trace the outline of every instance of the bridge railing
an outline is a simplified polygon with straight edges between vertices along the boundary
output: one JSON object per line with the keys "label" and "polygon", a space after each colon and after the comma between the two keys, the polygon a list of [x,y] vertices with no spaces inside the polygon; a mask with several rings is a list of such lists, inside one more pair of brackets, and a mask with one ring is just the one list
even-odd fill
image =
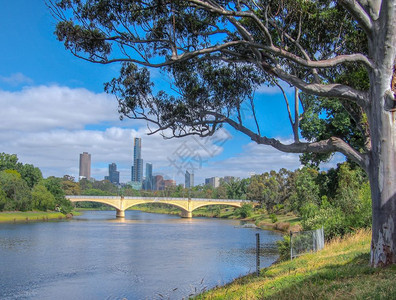
{"label": "bridge railing", "polygon": [[120,199],[120,196],[99,196],[83,195],[67,195],[64,197],[71,199],[83,198],[90,199]]}
{"label": "bridge railing", "polygon": [[[164,197],[124,197],[124,200],[150,200],[155,202],[158,201],[185,201],[189,199],[187,198],[186,198]],[[251,200],[233,199],[219,199],[199,198],[191,198],[191,201],[217,202],[245,202],[247,203],[256,202]],[[86,199],[120,199],[120,196],[102,196],[82,195],[67,195],[66,198],[73,199],[81,198]]]}

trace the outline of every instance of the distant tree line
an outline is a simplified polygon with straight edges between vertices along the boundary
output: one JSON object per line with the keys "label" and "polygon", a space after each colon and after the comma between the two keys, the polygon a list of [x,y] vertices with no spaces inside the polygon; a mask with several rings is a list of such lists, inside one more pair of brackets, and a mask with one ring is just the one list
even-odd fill
{"label": "distant tree line", "polygon": [[66,213],[70,212],[72,208],[70,201],[65,198],[65,194],[61,182],[61,178],[51,177],[44,179],[40,169],[30,164],[24,164],[18,161],[17,155],[13,154],[0,153],[0,211],[21,211],[38,210],[42,211],[51,210],[57,210]]}
{"label": "distant tree line", "polygon": [[[319,171],[316,166],[306,166],[293,172],[282,168],[278,171],[272,171],[242,179],[234,179],[228,182],[222,181],[220,186],[215,188],[209,185],[198,185],[188,189],[181,185],[168,187],[164,190],[158,191],[152,191],[136,190],[129,186],[120,188],[105,180],[92,182],[85,179],[75,183],[74,178],[66,175],[62,178],[61,183],[64,193],[71,195],[113,195],[155,197],[178,197],[256,200],[261,204],[256,208],[273,216],[277,214],[286,214],[291,212],[299,216],[304,230],[315,229],[324,226],[326,238],[343,235],[356,229],[371,226],[371,201],[370,188],[366,174],[360,167],[353,163],[346,162],[326,171]],[[92,208],[109,207],[100,203],[86,202],[75,204],[79,207]],[[253,212],[246,207],[238,212],[245,217]]]}

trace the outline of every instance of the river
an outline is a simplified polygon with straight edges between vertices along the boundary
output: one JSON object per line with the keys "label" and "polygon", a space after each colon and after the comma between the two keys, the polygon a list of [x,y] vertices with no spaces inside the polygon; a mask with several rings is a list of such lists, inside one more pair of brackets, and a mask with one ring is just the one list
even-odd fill
{"label": "river", "polygon": [[177,216],[145,213],[137,211],[126,211],[126,218],[122,220],[115,218],[115,211],[87,211],[82,215],[66,221],[7,224],[0,224],[0,299],[181,299],[218,285],[222,285],[240,276],[255,271],[255,234],[259,231],[261,242],[261,267],[269,266],[277,257],[275,242],[281,238],[278,233],[250,228],[243,228],[240,221],[203,218],[183,219]]}

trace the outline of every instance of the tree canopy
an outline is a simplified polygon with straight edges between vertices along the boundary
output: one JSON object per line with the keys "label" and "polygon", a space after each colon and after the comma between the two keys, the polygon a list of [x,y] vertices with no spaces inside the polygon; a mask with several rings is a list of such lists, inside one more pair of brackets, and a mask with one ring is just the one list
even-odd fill
{"label": "tree canopy", "polygon": [[[121,63],[120,74],[105,85],[105,90],[117,96],[121,115],[129,118],[146,120],[152,124],[152,133],[160,132],[171,137],[181,137],[192,134],[202,136],[211,135],[225,123],[245,134],[259,144],[269,145],[283,152],[306,153],[303,161],[317,163],[335,152],[340,152],[363,168],[369,175],[373,204],[373,223],[372,264],[376,266],[396,263],[396,172],[393,167],[396,163],[395,93],[396,89],[396,0],[246,0],[149,0],[141,1],[107,0],[48,0],[49,7],[57,19],[56,36],[75,56],[96,63]],[[266,134],[265,125],[257,117],[256,108],[258,99],[253,93],[264,84],[277,86],[283,91],[281,80],[296,88],[293,100],[284,95],[293,141],[287,144]],[[156,91],[149,72],[157,67],[171,79],[174,92]],[[245,122],[241,112],[243,104],[249,105],[254,122]]]}

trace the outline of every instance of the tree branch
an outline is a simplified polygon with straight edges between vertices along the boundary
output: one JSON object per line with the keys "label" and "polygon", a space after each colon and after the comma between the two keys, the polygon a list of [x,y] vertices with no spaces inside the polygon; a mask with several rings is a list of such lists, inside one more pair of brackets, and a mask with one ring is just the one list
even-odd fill
{"label": "tree branch", "polygon": [[360,106],[365,109],[368,104],[368,93],[351,88],[351,87],[340,84],[327,84],[307,83],[301,79],[284,71],[278,67],[273,67],[263,62],[262,67],[265,71],[276,76],[301,90],[309,94],[325,97],[331,97],[340,98],[355,102]]}
{"label": "tree branch", "polygon": [[373,32],[373,25],[372,21],[370,17],[362,7],[358,1],[354,0],[340,0],[341,4],[347,9],[359,24],[361,26],[368,36],[372,36]]}
{"label": "tree branch", "polygon": [[351,146],[341,139],[336,137],[332,137],[326,140],[315,142],[309,142],[305,143],[299,142],[295,142],[291,144],[282,144],[279,140],[272,138],[268,138],[264,136],[260,136],[249,129],[228,118],[223,121],[237,130],[247,135],[254,141],[259,144],[268,145],[273,147],[278,150],[288,153],[307,153],[311,152],[316,153],[321,153],[340,152],[361,166],[364,170],[368,170],[368,159],[366,155],[360,153],[351,147]]}

